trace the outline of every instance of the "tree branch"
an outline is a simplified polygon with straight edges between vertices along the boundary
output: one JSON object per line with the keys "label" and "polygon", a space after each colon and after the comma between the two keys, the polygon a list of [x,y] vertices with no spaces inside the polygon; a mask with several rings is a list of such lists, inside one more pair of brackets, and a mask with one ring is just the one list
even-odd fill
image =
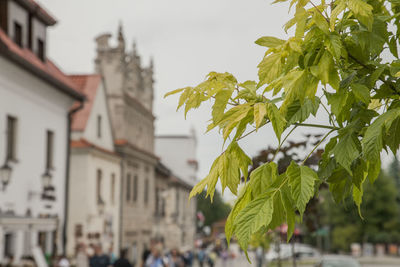
{"label": "tree branch", "polygon": [[310,127],[321,128],[328,129],[337,130],[341,129],[339,127],[324,125],[314,124],[298,123],[294,123],[294,125],[299,126]]}
{"label": "tree branch", "polygon": [[305,165],[304,164],[306,161],[312,154],[319,145],[334,131],[336,130],[334,129],[333,129],[329,131],[317,144],[307,156],[303,161],[301,164],[301,165]]}

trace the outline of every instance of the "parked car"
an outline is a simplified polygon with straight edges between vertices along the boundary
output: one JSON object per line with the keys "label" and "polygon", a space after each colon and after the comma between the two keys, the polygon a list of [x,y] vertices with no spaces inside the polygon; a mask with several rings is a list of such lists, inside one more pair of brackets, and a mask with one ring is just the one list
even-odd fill
{"label": "parked car", "polygon": [[[276,246],[272,244],[269,250],[265,255],[265,259],[269,262],[276,260],[279,258],[283,260],[288,259],[293,257],[292,246],[292,244],[280,244],[279,251],[279,253]],[[296,258],[306,258],[310,257],[312,258],[319,257],[320,253],[314,248],[308,245],[296,243],[294,247],[294,250]]]}
{"label": "parked car", "polygon": [[327,255],[323,256],[319,263],[316,264],[315,267],[361,267],[361,266],[358,262],[358,261],[353,258],[348,256],[338,255]]}

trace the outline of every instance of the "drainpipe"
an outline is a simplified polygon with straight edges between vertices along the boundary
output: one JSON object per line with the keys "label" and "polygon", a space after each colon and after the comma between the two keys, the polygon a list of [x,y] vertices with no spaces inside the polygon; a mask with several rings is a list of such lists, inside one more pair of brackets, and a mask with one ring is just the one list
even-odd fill
{"label": "drainpipe", "polygon": [[121,170],[120,189],[120,196],[119,215],[119,252],[117,253],[120,253],[124,247],[122,247],[123,243],[122,241],[123,231],[123,218],[122,214],[123,210],[124,192],[123,190],[124,172],[124,162],[121,158],[121,167],[120,172]]}
{"label": "drainpipe", "polygon": [[69,209],[69,184],[70,162],[70,154],[71,146],[70,148],[71,136],[71,129],[72,115],[83,108],[84,104],[84,100],[80,102],[79,106],[69,111],[67,115],[67,147],[66,168],[65,189],[64,215],[64,219],[63,234],[62,238],[63,246],[63,253],[66,253],[67,231],[67,225],[69,214],[68,207]]}

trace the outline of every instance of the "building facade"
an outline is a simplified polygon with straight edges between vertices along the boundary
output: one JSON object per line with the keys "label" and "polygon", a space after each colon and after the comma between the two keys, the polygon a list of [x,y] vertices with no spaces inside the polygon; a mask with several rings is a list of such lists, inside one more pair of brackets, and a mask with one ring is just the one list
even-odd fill
{"label": "building facade", "polygon": [[104,251],[113,251],[117,256],[119,251],[120,201],[120,158],[114,150],[114,143],[104,86],[100,75],[74,75],[69,77],[76,83],[77,87],[86,98],[83,108],[74,114],[71,125],[72,133],[70,161],[69,196],[67,231],[67,255],[73,256],[78,244],[93,245],[101,245]]}
{"label": "building facade", "polygon": [[[193,186],[196,182],[197,170],[198,166],[196,158],[196,147],[197,143],[194,131],[192,130],[190,135],[165,135],[156,137],[155,142],[156,154],[160,156],[160,161],[159,166],[164,166],[164,168],[157,167],[156,178],[156,190],[164,192],[157,199],[156,211],[162,210],[159,213],[163,215],[156,225],[155,232],[162,233],[162,239],[165,240],[165,245],[170,248],[193,248],[196,231],[196,198],[188,201],[190,192]],[[169,173],[162,171],[164,169],[169,170]]]}
{"label": "building facade", "polygon": [[0,5],[0,175],[1,181],[0,202],[0,264],[8,257],[14,257],[14,263],[18,264],[23,256],[32,256],[34,249],[40,249],[47,254],[62,254],[64,249],[64,229],[66,197],[66,179],[68,160],[69,121],[73,112],[70,108],[75,101],[83,101],[84,97],[75,89],[75,84],[46,57],[48,43],[46,37],[46,28],[56,23],[55,19],[32,0],[1,0]]}
{"label": "building facade", "polygon": [[125,44],[121,26],[118,33],[118,42],[116,48],[109,45],[110,34],[104,34],[96,38],[97,48],[97,55],[95,60],[96,72],[103,76],[114,139],[114,143],[116,150],[122,159],[121,166],[121,181],[122,185],[121,198],[121,211],[120,244],[121,248],[127,248],[129,260],[134,263],[139,263],[143,251],[150,243],[154,219],[155,169],[157,162],[157,158],[154,153],[154,117],[152,112],[153,92],[153,68],[151,63],[149,67],[143,67],[135,46],[128,53]]}

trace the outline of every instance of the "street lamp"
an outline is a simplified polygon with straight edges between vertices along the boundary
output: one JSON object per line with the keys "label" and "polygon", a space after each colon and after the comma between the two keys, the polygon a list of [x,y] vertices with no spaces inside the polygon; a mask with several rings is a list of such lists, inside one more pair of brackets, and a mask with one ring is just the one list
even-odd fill
{"label": "street lamp", "polygon": [[0,169],[0,178],[2,185],[2,191],[5,191],[5,189],[8,184],[10,180],[11,174],[12,169],[11,168],[6,162]]}
{"label": "street lamp", "polygon": [[47,171],[42,175],[42,182],[44,190],[45,191],[50,187],[52,178],[51,174]]}

